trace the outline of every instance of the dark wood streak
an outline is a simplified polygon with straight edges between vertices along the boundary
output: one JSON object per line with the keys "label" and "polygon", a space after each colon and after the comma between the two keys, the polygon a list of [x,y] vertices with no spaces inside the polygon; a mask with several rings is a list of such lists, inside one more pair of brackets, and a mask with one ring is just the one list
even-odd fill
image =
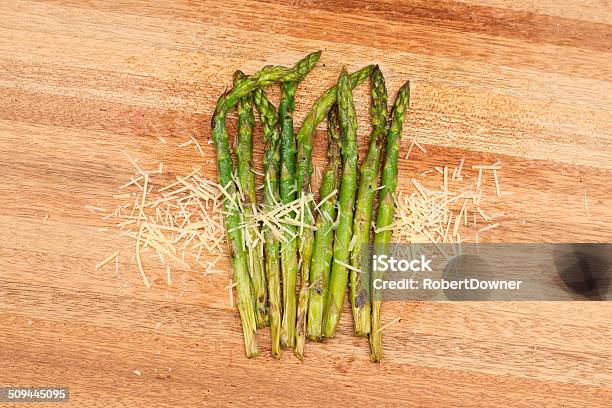
{"label": "dark wood streak", "polygon": [[572,47],[607,52],[612,51],[612,31],[609,25],[535,13],[526,11],[514,10],[483,6],[455,1],[435,1],[419,0],[399,1],[389,0],[379,1],[357,0],[342,1],[308,0],[258,0],[261,2],[303,7],[334,12],[350,13],[356,16],[405,23],[450,29],[523,40],[530,42]]}

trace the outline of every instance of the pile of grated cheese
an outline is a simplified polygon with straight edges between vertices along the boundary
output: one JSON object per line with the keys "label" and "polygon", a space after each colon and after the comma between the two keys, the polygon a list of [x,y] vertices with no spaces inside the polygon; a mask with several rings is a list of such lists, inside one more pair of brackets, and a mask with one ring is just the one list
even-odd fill
{"label": "pile of grated cheese", "polygon": [[497,197],[505,195],[501,192],[498,173],[501,169],[501,161],[490,165],[472,165],[470,174],[465,174],[465,157],[452,170],[447,166],[437,166],[420,174],[420,181],[416,178],[409,179],[415,191],[409,194],[401,193],[394,197],[396,206],[392,224],[376,231],[391,230],[395,242],[433,244],[446,256],[440,244],[450,244],[455,255],[462,253],[461,243],[470,241],[478,244],[480,235],[499,226],[495,218],[504,215],[494,213],[490,215],[483,208],[484,184],[489,171]]}
{"label": "pile of grated cheese", "polygon": [[[84,205],[87,210],[96,213],[104,213],[103,220],[114,221],[120,237],[129,237],[133,242],[124,249],[134,250],[132,260],[136,262],[145,287],[150,288],[151,282],[143,267],[142,254],[152,250],[153,255],[166,269],[166,279],[169,286],[172,282],[171,267],[177,267],[188,270],[198,266],[204,267],[206,275],[224,272],[214,268],[224,252],[226,241],[223,219],[226,213],[224,202],[229,210],[236,210],[241,218],[238,228],[242,230],[244,248],[247,252],[252,267],[255,251],[263,258],[263,245],[265,241],[261,227],[266,226],[277,240],[284,242],[293,239],[305,228],[315,229],[304,221],[307,213],[312,217],[311,206],[318,210],[320,205],[332,197],[336,191],[326,197],[315,207],[313,194],[303,194],[289,203],[276,203],[272,206],[250,204],[250,215],[246,218],[245,197],[234,174],[233,181],[238,189],[230,194],[228,186],[222,186],[204,177],[199,167],[184,175],[176,177],[172,183],[160,186],[157,181],[163,174],[163,163],[154,170],[145,170],[128,153],[122,151],[137,171],[118,189],[122,192],[112,197],[123,201],[110,213],[100,206]],[[117,269],[121,250],[117,250],[96,265],[96,270],[114,260]],[[213,256],[213,261],[200,262],[203,252]],[[233,303],[231,289],[234,285],[230,282],[230,303]],[[293,232],[288,226],[294,226]],[[105,227],[99,231],[109,230]]]}
{"label": "pile of grated cheese", "polygon": [[[133,256],[145,286],[150,289],[151,283],[143,267],[142,254],[149,251],[165,267],[168,286],[172,283],[171,268],[177,267],[188,270],[197,266],[203,266],[206,274],[223,273],[214,268],[224,252],[225,238],[223,202],[240,214],[241,219],[238,226],[243,232],[243,240],[250,262],[254,262],[253,253],[259,253],[262,260],[264,239],[261,227],[266,227],[281,243],[296,238],[305,228],[316,229],[304,221],[307,215],[314,219],[311,208],[318,212],[322,204],[337,194],[337,189],[315,205],[314,194],[303,194],[289,203],[276,203],[272,206],[250,204],[250,211],[245,212],[245,197],[235,176],[233,181],[239,188],[231,194],[227,188],[205,178],[199,167],[167,184],[160,186],[156,178],[163,176],[163,163],[153,170],[145,170],[126,152],[122,152],[137,170],[112,198],[123,201],[113,211],[104,215],[103,220],[113,220],[120,236],[130,238],[133,242],[123,249],[133,250]],[[461,254],[461,243],[471,241],[479,244],[479,235],[501,225],[494,219],[504,214],[487,214],[483,207],[485,176],[490,172],[496,196],[502,196],[498,175],[501,168],[500,161],[490,165],[472,165],[469,176],[464,168],[465,157],[451,171],[448,166],[437,166],[420,174],[420,179],[410,179],[414,192],[394,196],[396,207],[392,224],[376,231],[392,230],[394,242],[441,244],[451,244],[454,254]],[[96,265],[96,269],[114,260],[118,269],[119,249]],[[101,206],[85,205],[88,210],[95,213],[107,213]],[[212,261],[200,262],[203,251],[214,257]]]}
{"label": "pile of grated cheese", "polygon": [[[223,189],[216,183],[202,176],[200,167],[195,168],[187,174],[177,177],[169,184],[161,185],[156,178],[163,178],[163,163],[159,164],[158,168],[153,170],[145,170],[126,152],[122,152],[137,170],[126,183],[119,187],[120,193],[112,196],[122,202],[112,211],[102,217],[104,221],[114,222],[113,226],[119,230],[119,236],[131,238],[132,243],[111,255],[96,265],[96,270],[114,259],[117,269],[120,251],[125,250],[133,251],[132,260],[136,261],[143,283],[147,288],[151,288],[151,282],[143,266],[142,257],[144,253],[149,252],[165,267],[167,284],[172,284],[171,268],[178,268],[188,270],[198,265],[204,267],[206,274],[222,273],[214,268],[225,251],[225,237],[222,212],[222,201]],[[104,209],[98,206],[85,205],[91,212],[106,213]],[[201,261],[203,251],[213,256],[213,261]],[[109,228],[100,228],[103,232]]]}

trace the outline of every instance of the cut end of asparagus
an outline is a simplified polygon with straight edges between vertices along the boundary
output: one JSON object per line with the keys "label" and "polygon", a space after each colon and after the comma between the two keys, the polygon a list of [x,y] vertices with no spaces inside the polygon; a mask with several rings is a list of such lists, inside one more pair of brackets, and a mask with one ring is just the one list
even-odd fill
{"label": "cut end of asparagus", "polygon": [[370,312],[369,307],[367,310],[363,308],[356,308],[353,315],[355,324],[355,335],[360,337],[364,337],[368,335],[371,331],[370,322]]}
{"label": "cut end of asparagus", "polygon": [[[277,306],[280,306],[280,302],[271,302],[269,311],[270,315],[271,339],[271,356],[277,359],[280,359],[282,351],[281,349],[280,336],[281,316],[280,311]],[[273,300],[276,296],[271,297]]]}
{"label": "cut end of asparagus", "polygon": [[254,326],[250,326],[247,321],[243,317],[242,321],[243,325],[243,333],[244,339],[245,353],[248,358],[251,358],[259,355],[259,351],[258,347],[256,330]]}
{"label": "cut end of asparagus", "polygon": [[256,342],[249,345],[248,346],[245,342],[245,346],[246,354],[247,358],[251,358],[255,357],[259,355],[259,351],[257,345],[257,343]]}
{"label": "cut end of asparagus", "polygon": [[380,363],[382,360],[383,359],[382,350],[378,350],[380,351],[372,351],[370,357],[371,361],[375,363]]}
{"label": "cut end of asparagus", "polygon": [[324,332],[323,334],[326,339],[333,338],[335,335],[336,328],[340,317],[334,302],[330,301],[328,305],[329,309],[325,319],[324,320]]}
{"label": "cut end of asparagus", "polygon": [[271,329],[271,355],[276,359],[280,359],[282,352],[280,338],[280,313],[274,313],[272,310],[270,311],[271,315],[270,323]]}
{"label": "cut end of asparagus", "polygon": [[382,334],[380,331],[380,323],[373,322],[372,329],[369,337],[370,347],[370,357],[371,361],[377,363],[381,361],[383,357],[382,344]]}
{"label": "cut end of asparagus", "polygon": [[303,336],[298,336],[296,339],[296,344],[294,348],[294,354],[299,360],[303,362],[304,358],[303,351],[304,353],[305,341],[305,337]]}

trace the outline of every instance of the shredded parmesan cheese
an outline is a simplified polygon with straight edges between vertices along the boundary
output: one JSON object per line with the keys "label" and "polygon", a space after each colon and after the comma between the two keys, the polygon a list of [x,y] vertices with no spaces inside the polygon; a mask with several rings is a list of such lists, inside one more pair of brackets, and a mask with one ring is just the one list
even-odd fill
{"label": "shredded parmesan cheese", "polygon": [[414,145],[418,148],[424,153],[422,154],[427,154],[427,150],[419,144],[419,143],[415,138],[414,140]]}
{"label": "shredded parmesan cheese", "polygon": [[85,205],[84,207],[89,210],[89,211],[95,213],[100,212],[104,212],[107,211],[103,208],[91,205]]}
{"label": "shredded parmesan cheese", "polygon": [[193,136],[190,136],[190,137],[193,142],[193,143],[198,151],[200,153],[201,157],[205,157],[204,154],[204,153],[200,145],[197,141]]}
{"label": "shredded parmesan cheese", "polygon": [[334,262],[341,266],[353,271],[360,273],[362,273],[362,271],[361,270],[346,263],[336,259],[334,259]]}
{"label": "shredded parmesan cheese", "polygon": [[[214,256],[224,252],[223,245],[225,238],[222,210],[223,193],[217,184],[200,176],[200,166],[183,176],[177,176],[175,181],[160,187],[155,178],[163,174],[163,163],[159,163],[155,171],[145,171],[127,152],[123,152],[138,172],[129,177],[129,182],[119,188],[129,190],[125,193],[113,195],[114,199],[123,199],[128,201],[103,218],[118,220],[113,224],[121,231],[120,236],[127,237],[133,240],[132,244],[124,247],[135,250],[133,258],[146,288],[152,285],[143,267],[143,257],[147,251],[164,266],[167,284],[172,284],[171,265],[175,264],[184,269],[191,269],[190,263],[197,264],[204,250]],[[86,206],[91,212],[99,212],[104,210],[97,206]],[[101,266],[113,258],[110,257],[96,266]],[[99,231],[109,230],[105,227]],[[232,202],[237,201],[231,196]]]}
{"label": "shredded parmesan cheese", "polygon": [[[384,231],[392,231],[395,242],[428,243],[433,244],[444,256],[448,256],[440,244],[450,243],[454,254],[462,253],[462,245],[465,241],[465,236],[474,237],[474,233],[482,232],[476,224],[476,213],[480,214],[486,222],[493,220],[480,207],[484,191],[480,186],[481,180],[474,183],[473,179],[464,169],[465,158],[461,158],[456,168],[449,174],[448,166],[436,166],[431,170],[421,173],[421,176],[437,171],[437,177],[429,177],[426,183],[413,178],[411,181],[413,192],[406,194],[400,194],[394,197],[395,209],[393,222],[389,225],[375,229],[376,233]],[[501,168],[499,161],[493,165],[471,167],[472,171],[477,171],[481,179],[484,169],[497,171]],[[472,211],[473,223],[468,223],[468,211]],[[471,234],[464,232],[463,229],[474,229]],[[495,228],[500,224],[491,224],[487,229]],[[438,185],[434,179],[438,177],[442,179]]]}
{"label": "shredded parmesan cheese", "polygon": [[416,139],[417,136],[415,135],[412,140],[408,151],[405,157],[406,160],[408,160],[413,149]]}
{"label": "shredded parmesan cheese", "polygon": [[489,225],[478,230],[478,233],[481,233],[490,230],[499,226],[499,223],[495,223],[493,224],[489,224]]}
{"label": "shredded parmesan cheese", "polygon": [[495,169],[493,169],[493,175],[495,183],[496,190],[497,196],[501,196],[500,187],[498,178],[497,173],[497,168]]}
{"label": "shredded parmesan cheese", "polygon": [[401,321],[401,319],[399,316],[379,328],[376,332],[379,333],[383,331],[393,325]]}
{"label": "shredded parmesan cheese", "polygon": [[145,274],[141,261],[140,254],[140,243],[142,235],[143,228],[141,227],[137,241],[136,246],[136,261],[142,278],[145,286],[148,290],[151,286],[150,283],[146,275]]}
{"label": "shredded parmesan cheese", "polygon": [[587,197],[587,192],[585,189],[584,196],[584,204],[586,212],[588,218],[591,218],[591,214],[589,208]]}
{"label": "shredded parmesan cheese", "polygon": [[118,250],[106,258],[102,261],[97,264],[96,265],[96,269],[98,269],[102,267],[104,265],[109,262],[113,259],[118,257],[119,253],[119,251]]}

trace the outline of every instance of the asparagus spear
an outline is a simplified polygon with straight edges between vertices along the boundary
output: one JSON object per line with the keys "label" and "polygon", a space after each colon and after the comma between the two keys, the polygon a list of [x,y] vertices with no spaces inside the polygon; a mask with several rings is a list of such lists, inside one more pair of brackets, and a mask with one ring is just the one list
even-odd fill
{"label": "asparagus spear", "polygon": [[341,148],[341,141],[338,116],[338,108],[335,104],[330,110],[328,116],[328,149],[327,153],[328,163],[323,173],[319,193],[320,200],[318,213],[315,226],[316,230],[314,237],[314,247],[309,280],[302,287],[298,304],[298,331],[294,353],[302,360],[307,329],[309,339],[317,341],[322,340],[322,334],[323,310],[328,290],[333,244],[337,197],[337,190],[339,186],[338,172],[341,162],[340,152]]}
{"label": "asparagus spear", "polygon": [[344,68],[338,82],[337,98],[340,126],[342,133],[342,176],[339,197],[338,224],[333,249],[333,259],[328,296],[325,310],[324,335],[329,338],[333,337],[342,311],[348,278],[347,262],[349,261],[349,247],[352,236],[353,212],[357,187],[357,163],[358,159],[356,138],[357,132],[357,123],[350,81]]}
{"label": "asparagus spear", "polygon": [[[281,96],[279,104],[279,118],[281,122],[281,143],[280,197],[283,204],[289,203],[294,200],[296,195],[295,172],[296,140],[293,131],[294,98],[297,88],[297,82],[284,82],[281,86]],[[296,283],[298,271],[297,248],[297,240],[295,236],[295,226],[287,225],[286,242],[281,243],[281,263],[283,298],[283,311],[281,331],[281,345],[293,348],[295,341],[296,301]]]}
{"label": "asparagus spear", "polygon": [[220,96],[217,102],[211,121],[212,136],[215,146],[219,184],[225,189],[226,195],[223,201],[225,213],[225,224],[233,272],[233,278],[237,285],[238,305],[242,323],[246,355],[250,358],[258,353],[255,316],[255,310],[248,271],[246,253],[243,243],[242,232],[238,227],[240,220],[239,208],[235,204],[235,197],[236,187],[232,179],[232,162],[229,144],[229,138],[225,122],[227,113],[240,99],[258,87],[278,81],[296,81],[304,77],[314,66],[320,57],[320,51],[308,55],[291,68],[279,67],[274,66],[266,67],[242,81],[236,87]]}
{"label": "asparagus spear", "polygon": [[[307,193],[310,186],[312,171],[312,139],[317,126],[327,115],[329,111],[336,102],[336,92],[337,86],[333,86],[326,91],[323,95],[316,100],[311,109],[303,121],[297,135],[298,148],[297,155],[297,171],[296,178],[298,193],[302,192]],[[373,69],[373,65],[368,65],[349,75],[350,83],[351,88],[355,88],[369,77]]]}
{"label": "asparagus spear", "polygon": [[[225,217],[226,234],[228,241],[233,273],[233,280],[236,284],[237,296],[238,300],[237,304],[241,319],[245,344],[245,350],[247,357],[253,357],[259,353],[257,344],[255,308],[250,279],[248,272],[246,252],[244,246],[241,229],[238,228],[240,220],[239,208],[236,202],[236,188],[232,179],[232,162],[228,139],[228,134],[225,124],[225,114],[216,116],[218,121],[214,127],[213,135],[215,142],[219,183],[223,186],[226,193],[223,202]],[[217,109],[223,97],[218,100]]]}
{"label": "asparagus spear", "polygon": [[295,339],[294,354],[301,360],[303,360],[303,355],[306,337],[306,314],[308,306],[308,302],[309,286],[310,286],[308,277],[302,277],[302,285],[299,294],[299,298],[297,308],[297,313],[295,331]]}
{"label": "asparagus spear", "polygon": [[[368,152],[361,166],[359,186],[353,222],[353,231],[351,259],[351,267],[361,271],[366,272],[362,265],[362,247],[370,242],[370,237],[373,203],[376,191],[378,174],[385,138],[387,134],[387,93],[383,75],[378,66],[373,69],[371,80],[371,104],[372,126]],[[366,336],[370,331],[370,311],[369,274],[363,275],[355,270],[350,270],[350,294],[354,323],[355,333],[359,336]]]}
{"label": "asparagus spear", "polygon": [[320,201],[319,213],[316,220],[310,276],[301,276],[304,280],[300,293],[298,305],[296,344],[294,354],[302,361],[307,330],[309,338],[318,341],[322,340],[322,329],[323,307],[328,285],[334,233],[334,221],[336,214],[336,196],[338,185],[338,170],[340,166],[340,146],[341,140],[338,119],[338,110],[336,105],[330,109],[328,116],[328,149],[327,154],[328,162],[323,174],[319,193]]}
{"label": "asparagus spear", "polygon": [[[331,108],[336,102],[336,91],[337,87],[333,86],[327,90],[324,94],[315,101],[310,111],[302,123],[297,135],[298,148],[297,155],[297,166],[296,181],[298,194],[306,195],[310,193],[310,185],[312,173],[312,139],[317,126],[325,117]],[[311,261],[314,245],[314,232],[308,228],[300,228],[298,242],[301,266],[300,267],[300,275],[307,278],[310,274]],[[363,68],[353,73],[349,76],[350,82],[350,87],[354,88],[364,81],[370,74],[372,70],[372,65]],[[305,209],[303,222],[308,225],[314,225],[314,210],[310,201]]]}
{"label": "asparagus spear", "polygon": [[[255,180],[255,174],[253,170],[253,153],[252,134],[254,125],[253,100],[251,93],[246,95],[237,103],[238,121],[238,132],[237,145],[235,150],[236,156],[236,167],[237,177],[242,193],[243,198],[242,209],[244,222],[248,224],[253,215],[253,209],[257,204]],[[252,284],[253,293],[255,301],[255,311],[257,327],[264,327],[269,325],[268,304],[268,299],[263,260],[263,243],[258,238],[259,226],[253,225],[244,229],[244,238],[249,262],[248,266]],[[236,71],[234,75],[234,85],[245,79],[245,74],[241,71]]]}
{"label": "asparagus spear", "polygon": [[[264,168],[264,209],[269,210],[279,202],[280,198],[278,180],[280,161],[280,127],[276,110],[267,97],[265,93],[261,88],[257,88],[253,92],[255,106],[259,114],[263,130],[265,147],[263,160]],[[282,308],[279,242],[269,227],[264,226],[266,278],[268,282],[269,309],[272,342],[271,353],[276,358],[280,358],[281,350],[281,324]]]}
{"label": "asparagus spear", "polygon": [[279,66],[267,66],[258,71],[239,83],[219,98],[214,114],[212,118],[213,138],[215,141],[220,135],[220,128],[216,128],[222,121],[224,124],[226,114],[240,99],[257,88],[277,82],[300,81],[304,78],[306,74],[312,70],[320,57],[322,51],[318,51],[309,54],[298,62],[291,68]]}
{"label": "asparagus spear", "polygon": [[[392,223],[394,208],[394,196],[397,186],[398,160],[401,133],[406,109],[409,103],[410,93],[409,82],[406,82],[400,89],[393,108],[390,125],[387,138],[386,149],[381,181],[384,188],[380,189],[376,230],[383,229]],[[372,324],[370,336],[371,356],[372,361],[379,362],[382,358],[382,341],[380,313],[382,292],[372,287]],[[391,230],[384,230],[375,233],[374,240],[374,247],[376,251],[386,251],[391,239]],[[372,271],[372,279],[382,279],[382,272]]]}
{"label": "asparagus spear", "polygon": [[320,205],[316,223],[316,229],[314,241],[314,249],[310,274],[311,287],[309,292],[307,333],[309,339],[319,341],[323,338],[322,332],[323,310],[328,291],[330,268],[331,264],[334,232],[333,230],[336,213],[337,191],[339,183],[338,171],[340,166],[340,146],[341,140],[338,119],[337,106],[329,110],[328,121],[328,135],[329,139],[327,155],[328,163],[322,175],[319,195],[321,200],[328,199]]}

